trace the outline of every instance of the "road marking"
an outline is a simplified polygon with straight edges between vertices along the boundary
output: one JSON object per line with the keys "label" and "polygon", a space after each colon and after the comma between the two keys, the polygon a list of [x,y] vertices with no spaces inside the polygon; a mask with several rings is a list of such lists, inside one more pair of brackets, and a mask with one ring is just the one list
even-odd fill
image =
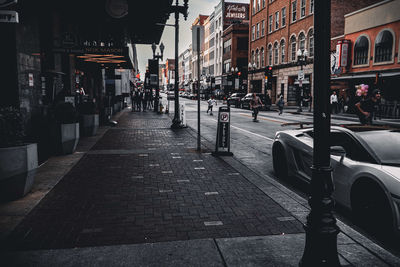
{"label": "road marking", "polygon": [[196,167],[193,169],[198,170],[204,170],[206,168],[204,167]]}
{"label": "road marking", "polygon": [[207,196],[210,195],[217,195],[220,193],[216,192],[207,192],[203,193]]}
{"label": "road marking", "polygon": [[289,216],[290,217],[277,217],[277,221],[278,220],[282,222],[287,221],[292,221],[297,220],[293,217]]}
{"label": "road marking", "polygon": [[207,221],[209,222],[204,222],[204,225],[207,226],[219,226],[223,225],[222,221]]}
{"label": "road marking", "polygon": [[182,157],[178,156],[174,156],[171,158],[176,159],[180,159]]}
{"label": "road marking", "polygon": [[184,180],[177,180],[178,183],[185,182],[190,182],[190,180],[186,179],[182,179]]}
{"label": "road marking", "polygon": [[[234,127],[231,123],[231,127],[236,129],[247,133],[250,134],[254,135],[267,140],[271,141],[275,140],[274,139],[267,137],[251,132],[235,126]],[[218,121],[214,119],[213,119],[216,123]],[[205,154],[207,154],[206,152]],[[209,154],[211,154],[210,152]]]}
{"label": "road marking", "polygon": [[171,171],[162,171],[163,174],[174,173]]}
{"label": "road marking", "polygon": [[[287,123],[286,121],[282,121],[270,119],[267,118],[259,115],[258,118],[264,120],[274,122],[281,124],[283,123]],[[238,113],[241,115],[251,118],[253,116],[248,115],[250,114],[242,113]]]}
{"label": "road marking", "polygon": [[202,162],[204,160],[193,160],[193,162]]}

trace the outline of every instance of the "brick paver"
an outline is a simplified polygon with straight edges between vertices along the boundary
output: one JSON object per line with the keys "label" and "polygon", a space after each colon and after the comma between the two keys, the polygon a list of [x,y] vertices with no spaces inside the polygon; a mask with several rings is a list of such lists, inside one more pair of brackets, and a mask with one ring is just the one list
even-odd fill
{"label": "brick paver", "polygon": [[[118,127],[109,130],[104,136],[56,186],[12,233],[7,242],[7,249],[36,249],[110,245],[208,238],[268,235],[303,232],[301,222],[292,219],[290,214],[225,162],[207,153],[197,153],[191,148],[196,141],[185,129],[176,131],[169,129],[171,122],[168,117],[154,117],[155,114],[144,114],[128,113],[121,117]],[[117,153],[123,149],[126,153]]]}

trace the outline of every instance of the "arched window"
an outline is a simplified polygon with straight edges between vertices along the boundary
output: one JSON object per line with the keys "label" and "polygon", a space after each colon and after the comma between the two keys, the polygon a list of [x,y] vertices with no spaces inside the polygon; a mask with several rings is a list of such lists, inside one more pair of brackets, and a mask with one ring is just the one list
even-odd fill
{"label": "arched window", "polygon": [[268,65],[271,66],[272,64],[272,46],[273,45],[269,44],[268,49]]}
{"label": "arched window", "polygon": [[296,59],[296,40],[295,36],[292,36],[290,40],[290,45],[291,57],[291,61],[295,61]]}
{"label": "arched window", "polygon": [[278,64],[279,56],[279,51],[278,42],[275,42],[274,45],[274,65],[277,65]]}
{"label": "arched window", "polygon": [[259,68],[260,67],[259,63],[260,65],[260,54],[258,48],[256,51],[256,67]]}
{"label": "arched window", "polygon": [[355,43],[354,48],[354,65],[360,65],[367,64],[368,62],[368,58],[369,42],[368,38],[365,36],[360,36]]}
{"label": "arched window", "polygon": [[253,49],[251,57],[251,60],[252,66],[255,62],[255,53]]}
{"label": "arched window", "polygon": [[285,61],[285,41],[283,40],[282,39],[280,43],[281,57],[281,63],[284,63]]}
{"label": "arched window", "polygon": [[308,49],[309,57],[313,57],[314,53],[314,40],[313,29],[311,29],[308,34]]}
{"label": "arched window", "polygon": [[377,37],[375,41],[375,55],[374,62],[376,62],[374,63],[391,61],[392,60],[393,42],[393,36],[391,32],[387,30],[383,30],[385,31],[380,32]]}
{"label": "arched window", "polygon": [[299,50],[300,48],[303,53],[305,49],[305,36],[303,32],[301,34],[300,32],[299,39]]}
{"label": "arched window", "polygon": [[265,65],[265,52],[263,46],[261,49],[261,67],[264,67]]}

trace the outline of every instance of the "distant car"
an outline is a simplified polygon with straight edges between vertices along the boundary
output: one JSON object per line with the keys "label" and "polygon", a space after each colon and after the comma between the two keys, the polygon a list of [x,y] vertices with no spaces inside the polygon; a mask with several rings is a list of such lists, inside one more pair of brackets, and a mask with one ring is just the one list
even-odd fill
{"label": "distant car", "polygon": [[167,94],[167,100],[175,100],[175,92],[173,91],[168,91]]}
{"label": "distant car", "polygon": [[[250,102],[252,98],[253,93],[248,93],[241,99],[239,104],[240,108],[245,109],[250,109]],[[262,106],[261,110],[270,110],[271,103],[270,99],[266,99],[265,94],[256,93],[256,94],[260,99],[263,104],[263,108]]]}
{"label": "distant car", "polygon": [[[351,210],[356,220],[361,224],[369,227],[373,230],[386,229],[394,229],[395,234],[400,235],[400,130],[374,126],[344,125],[343,127],[331,126],[331,133],[329,138],[331,154],[331,165],[333,169],[333,180],[335,188],[333,196],[337,203]],[[277,176],[281,178],[295,177],[310,182],[312,174],[313,152],[313,128],[286,130],[277,132],[272,146],[273,167]]]}
{"label": "distant car", "polygon": [[242,98],[246,95],[243,93],[233,93],[232,95],[227,98],[227,102],[228,106],[230,106],[239,107],[241,98]]}

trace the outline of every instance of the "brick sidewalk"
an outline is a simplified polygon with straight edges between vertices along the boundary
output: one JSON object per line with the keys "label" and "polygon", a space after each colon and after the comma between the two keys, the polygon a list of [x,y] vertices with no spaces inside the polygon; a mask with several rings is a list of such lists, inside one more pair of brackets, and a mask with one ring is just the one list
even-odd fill
{"label": "brick sidewalk", "polygon": [[14,250],[63,248],[171,241],[193,239],[277,235],[303,232],[302,224],[289,213],[225,162],[206,153],[197,153],[195,149],[196,139],[185,129],[174,131],[170,129],[171,121],[167,116],[155,114],[151,112],[143,113],[126,112],[120,119],[117,127],[109,129],[97,143],[47,195],[9,236],[5,249]]}

